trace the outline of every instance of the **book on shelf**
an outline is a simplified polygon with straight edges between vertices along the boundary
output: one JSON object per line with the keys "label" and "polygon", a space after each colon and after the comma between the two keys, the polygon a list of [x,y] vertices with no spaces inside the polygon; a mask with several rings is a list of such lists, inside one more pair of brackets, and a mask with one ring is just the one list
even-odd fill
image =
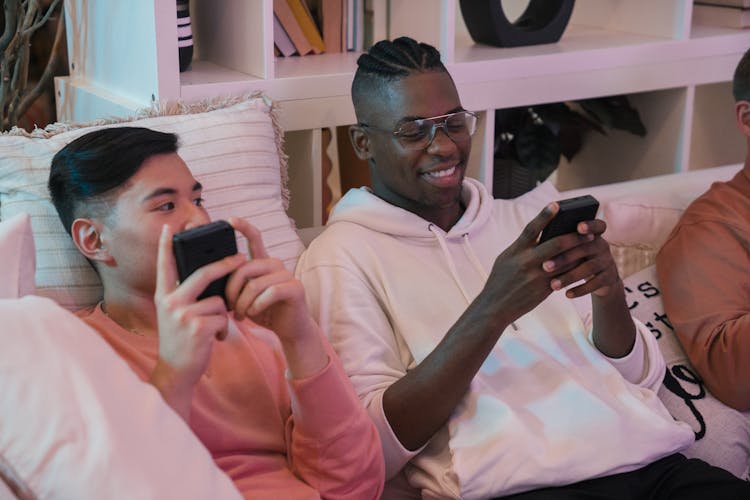
{"label": "book on shelf", "polygon": [[365,47],[371,47],[375,42],[388,37],[384,34],[381,35],[381,18],[376,12],[376,10],[373,5],[373,0],[365,0],[364,9],[364,44],[363,51]]}
{"label": "book on shelf", "polygon": [[356,0],[346,0],[347,4],[346,9],[346,18],[344,23],[346,30],[346,50],[354,50],[354,26],[355,6],[354,4]]}
{"label": "book on shelf", "polygon": [[345,52],[349,49],[347,41],[347,32],[349,24],[349,0],[341,0],[341,52]]}
{"label": "book on shelf", "polygon": [[346,48],[344,42],[343,36],[344,18],[344,2],[347,0],[320,0],[320,12],[323,40],[327,52],[340,52]]}
{"label": "book on shelf", "polygon": [[273,5],[274,15],[279,21],[281,26],[292,42],[298,54],[302,56],[310,53],[313,49],[302,29],[290,6],[286,0],[274,0]]}
{"label": "book on shelf", "polygon": [[320,32],[317,27],[305,0],[286,0],[304,34],[312,48],[312,52],[319,54],[325,51],[325,46]]}
{"label": "book on shelf", "polygon": [[347,0],[346,38],[347,46],[347,50],[352,51],[362,51],[364,48],[364,41],[365,29],[364,25],[365,15],[365,5],[364,0]]}
{"label": "book on shelf", "polygon": [[743,28],[750,27],[750,8],[723,6],[696,2],[693,6],[693,21],[698,24],[735,28]]}
{"label": "book on shelf", "polygon": [[694,2],[696,4],[709,5],[724,6],[746,8],[750,8],[750,0],[699,0]]}
{"label": "book on shelf", "polygon": [[291,39],[283,27],[277,15],[274,14],[274,44],[280,54],[286,57],[290,56],[296,52],[295,46]]}

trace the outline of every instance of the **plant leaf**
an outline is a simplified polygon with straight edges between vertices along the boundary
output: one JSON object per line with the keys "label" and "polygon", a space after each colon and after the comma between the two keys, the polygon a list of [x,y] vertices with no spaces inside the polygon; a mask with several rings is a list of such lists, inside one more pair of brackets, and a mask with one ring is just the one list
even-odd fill
{"label": "plant leaf", "polygon": [[508,132],[514,135],[530,121],[527,110],[527,107],[518,107],[514,108],[499,109],[495,111],[495,127],[496,135],[502,132]]}
{"label": "plant leaf", "polygon": [[638,111],[630,103],[626,95],[620,96],[611,96],[599,98],[585,99],[578,101],[583,109],[601,123],[607,127],[626,131],[641,137],[645,136],[646,132],[646,128],[641,119]]}
{"label": "plant leaf", "polygon": [[516,152],[520,164],[539,171],[554,170],[559,163],[560,157],[560,147],[557,138],[551,130],[546,125],[533,125],[533,124],[519,131],[516,137]]}
{"label": "plant leaf", "polygon": [[559,133],[558,138],[561,153],[569,162],[579,152],[583,145],[583,138],[585,133],[585,129],[575,124],[569,124],[568,126],[562,127]]}

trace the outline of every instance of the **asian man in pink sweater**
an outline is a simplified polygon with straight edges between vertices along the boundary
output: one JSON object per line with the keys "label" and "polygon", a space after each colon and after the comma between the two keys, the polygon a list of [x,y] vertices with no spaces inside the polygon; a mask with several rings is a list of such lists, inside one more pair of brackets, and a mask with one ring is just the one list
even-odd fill
{"label": "asian man in pink sweater", "polygon": [[[359,402],[337,358],[307,310],[302,286],[278,260],[267,256],[259,231],[242,218],[228,221],[247,239],[251,260],[239,253],[203,267],[179,284],[171,245],[173,233],[210,222],[201,197],[202,187],[177,153],[177,136],[141,128],[123,127],[100,130],[81,137],[63,148],[53,159],[48,187],[58,212],[79,251],[92,263],[103,283],[103,300],[93,308],[79,313],[130,365],[141,378],[157,388],[166,402],[183,418],[211,453],[216,463],[247,498],[315,499],[320,498],[378,498],[382,489],[384,465],[377,431]],[[197,298],[210,282],[228,274],[225,297]]]}

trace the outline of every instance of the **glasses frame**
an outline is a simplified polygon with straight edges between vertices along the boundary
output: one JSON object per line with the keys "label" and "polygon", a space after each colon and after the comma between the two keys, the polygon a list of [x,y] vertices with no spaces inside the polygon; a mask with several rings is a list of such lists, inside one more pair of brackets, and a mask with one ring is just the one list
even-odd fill
{"label": "glasses frame", "polygon": [[[473,118],[472,126],[469,129],[468,137],[470,138],[476,132],[478,119],[476,114],[470,111],[464,110],[432,117],[411,120],[400,124],[393,130],[372,126],[361,122],[358,125],[363,128],[385,133],[389,133],[396,138],[400,145],[406,149],[416,150],[428,148],[434,140],[438,128],[442,128],[444,132],[454,143],[458,140],[452,136],[447,127],[447,121],[451,118],[457,115],[467,115]],[[417,123],[421,125],[425,122],[430,122],[431,127],[427,142],[424,145],[405,142],[403,138],[403,127],[408,123]]]}

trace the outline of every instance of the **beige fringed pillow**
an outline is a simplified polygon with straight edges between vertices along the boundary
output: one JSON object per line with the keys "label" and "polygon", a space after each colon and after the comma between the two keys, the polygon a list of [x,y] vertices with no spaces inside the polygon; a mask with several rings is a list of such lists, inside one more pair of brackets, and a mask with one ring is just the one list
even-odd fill
{"label": "beige fringed pillow", "polygon": [[291,270],[304,247],[285,211],[288,205],[286,158],[281,149],[282,133],[277,123],[273,103],[258,94],[190,105],[173,103],[150,109],[129,120],[105,121],[88,124],[54,124],[43,130],[39,129],[30,134],[16,130],[0,137],[0,220],[5,220],[19,213],[29,213],[36,246],[36,294],[51,298],[64,307],[74,310],[94,304],[101,298],[101,287],[95,272],[78,252],[61,224],[47,192],[47,182],[51,158],[66,144],[88,132],[105,127],[140,126],[177,134],[180,139],[179,153],[204,187],[205,205],[213,220],[233,216],[244,217],[260,229],[270,254],[283,260]]}
{"label": "beige fringed pillow", "polygon": [[654,264],[659,248],[652,245],[642,244],[634,244],[628,245],[615,242],[609,242],[611,252],[621,278],[625,278],[633,274]]}
{"label": "beige fringed pillow", "polygon": [[607,230],[604,235],[609,243],[612,254],[621,277],[627,277],[654,264],[656,255],[692,197],[686,194],[674,195],[667,193],[663,195],[646,193],[642,195],[628,195],[608,201],[602,205],[601,216],[607,223]]}

